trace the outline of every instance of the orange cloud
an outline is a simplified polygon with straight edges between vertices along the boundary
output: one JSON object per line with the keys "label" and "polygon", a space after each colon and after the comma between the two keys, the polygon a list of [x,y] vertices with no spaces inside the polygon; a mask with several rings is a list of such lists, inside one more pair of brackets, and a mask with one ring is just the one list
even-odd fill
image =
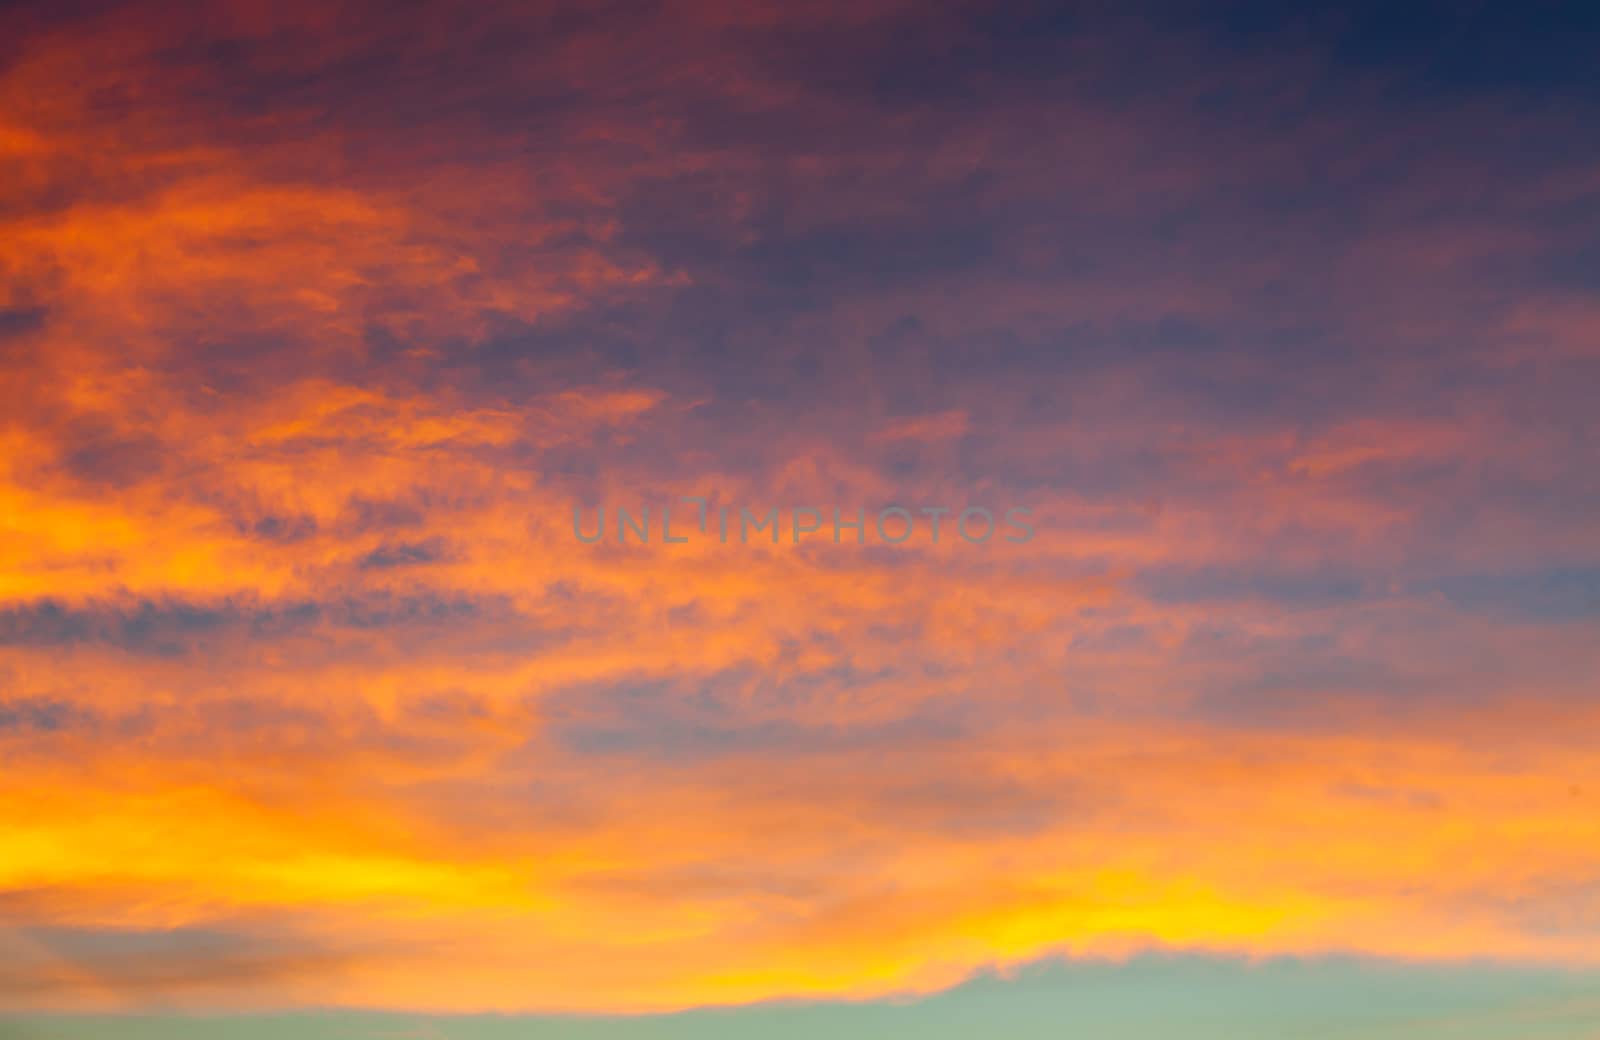
{"label": "orange cloud", "polygon": [[[991,114],[904,104],[869,43],[901,32],[907,5],[670,5],[619,32],[604,22],[489,6],[461,26],[437,13],[230,3],[195,24],[139,6],[74,22],[37,18],[0,84],[0,720],[0,954],[18,964],[0,1002],[14,1007],[307,1006],[602,1011],[924,991],[1043,954],[1121,956],[1146,948],[1596,962],[1595,921],[1569,919],[1600,852],[1593,723],[1592,448],[1557,377],[1499,387],[1519,363],[1581,364],[1587,311],[1513,308],[1445,365],[1434,340],[1478,320],[1378,293],[1409,266],[1436,298],[1476,302],[1474,264],[1529,254],[1548,238],[1500,214],[1453,230],[1404,226],[1325,256],[1322,220],[1246,225],[1230,207],[1252,171],[1302,164],[1271,136],[1211,146],[1164,106],[1039,97]],[[1028,506],[1039,530],[1028,544],[581,544],[570,531],[573,505],[658,509],[688,496],[750,507]],[[94,941],[131,933],[223,934],[222,944],[112,971],[37,939],[49,927]],[[863,34],[862,70],[796,62],[785,41],[838,27]],[[1341,141],[1333,119],[1295,144],[1316,154]],[[952,15],[926,28],[934,51],[966,28]],[[1175,140],[1198,151],[1191,167],[1162,161]],[[1117,63],[1085,44],[1084,69]]]}

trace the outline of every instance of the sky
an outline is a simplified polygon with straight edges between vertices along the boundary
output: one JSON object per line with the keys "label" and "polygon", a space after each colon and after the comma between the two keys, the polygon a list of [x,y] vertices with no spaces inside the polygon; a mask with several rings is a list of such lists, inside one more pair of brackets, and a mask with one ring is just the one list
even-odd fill
{"label": "sky", "polygon": [[838,2],[21,2],[0,15],[0,1036],[595,1037],[952,1035],[1170,1037],[1600,1037],[1600,134],[1599,15],[1575,5]]}

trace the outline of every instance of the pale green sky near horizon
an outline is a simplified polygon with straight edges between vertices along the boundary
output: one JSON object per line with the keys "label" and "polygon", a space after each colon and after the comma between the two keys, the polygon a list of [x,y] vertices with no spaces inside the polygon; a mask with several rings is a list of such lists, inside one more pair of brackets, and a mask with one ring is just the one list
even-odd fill
{"label": "pale green sky near horizon", "polygon": [[1124,964],[1044,962],[1005,978],[986,976],[950,991],[916,1001],[755,1007],[629,1018],[573,1018],[530,1016],[431,1016],[350,1012],[225,1016],[0,1017],[2,1040],[582,1040],[797,1040],[814,1037],[844,1040],[892,1037],[944,1040],[981,1036],[1015,1040],[1080,1037],[1090,1040],[1444,1040],[1600,1040],[1600,974],[1504,965],[1413,965],[1352,959],[1278,960],[1253,964],[1218,958],[1146,956]]}

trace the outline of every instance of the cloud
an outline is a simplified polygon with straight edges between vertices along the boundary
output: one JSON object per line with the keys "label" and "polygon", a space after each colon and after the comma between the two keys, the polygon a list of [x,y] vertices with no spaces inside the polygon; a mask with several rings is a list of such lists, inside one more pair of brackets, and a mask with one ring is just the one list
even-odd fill
{"label": "cloud", "polygon": [[[1462,80],[1441,94],[1379,48],[1368,18],[1253,23],[886,3],[480,6],[469,12],[296,4],[27,10],[0,66],[0,151],[11,164],[0,228],[0,884],[23,965],[0,991],[1,1006],[347,1006],[607,1012],[925,991],[1053,953],[1118,958],[1149,949],[1594,963],[1595,934],[1577,896],[1596,847],[1594,721],[1595,315],[1579,270],[1594,232],[1593,98],[1576,91],[1534,106],[1532,65],[1466,72],[1483,38],[1433,51],[1413,35],[1392,43]],[[1037,523],[1028,543],[582,545],[571,534],[572,506],[659,509],[692,494],[720,507],[1027,506]]]}

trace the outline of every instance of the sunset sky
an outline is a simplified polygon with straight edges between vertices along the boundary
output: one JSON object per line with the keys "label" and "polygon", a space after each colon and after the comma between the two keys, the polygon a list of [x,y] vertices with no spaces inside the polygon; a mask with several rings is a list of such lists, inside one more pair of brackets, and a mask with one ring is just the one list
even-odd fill
{"label": "sunset sky", "polygon": [[[778,1038],[1600,1037],[1600,11],[1574,4],[1000,3],[891,0],[631,3],[81,2],[0,8],[0,1037]],[[700,535],[683,495],[781,517],[779,541]],[[618,541],[614,513],[668,506],[687,543]],[[918,514],[913,536],[889,545],[870,518],[892,504]],[[951,533],[963,508],[990,509],[998,533],[980,544]],[[832,511],[867,514],[866,537],[833,539]],[[612,524],[598,543],[575,537],[574,508]],[[789,516],[805,506],[829,522],[796,540]],[[1010,508],[1032,517],[1031,539],[1002,538]],[[935,542],[920,509],[951,509]]]}

